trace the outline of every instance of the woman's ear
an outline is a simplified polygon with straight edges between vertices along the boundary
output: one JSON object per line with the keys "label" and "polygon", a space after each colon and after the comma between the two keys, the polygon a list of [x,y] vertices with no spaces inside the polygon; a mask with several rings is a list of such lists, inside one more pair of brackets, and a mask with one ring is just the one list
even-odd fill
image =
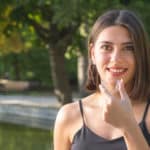
{"label": "woman's ear", "polygon": [[94,49],[94,45],[95,44],[91,43],[89,45],[89,55],[93,65],[94,63],[95,65],[95,56]]}

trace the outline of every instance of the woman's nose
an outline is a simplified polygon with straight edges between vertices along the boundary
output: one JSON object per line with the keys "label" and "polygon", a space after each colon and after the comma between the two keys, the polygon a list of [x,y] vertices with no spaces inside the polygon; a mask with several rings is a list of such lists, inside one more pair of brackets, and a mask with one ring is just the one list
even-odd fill
{"label": "woman's nose", "polygon": [[112,51],[111,56],[111,61],[113,61],[117,62],[121,60],[122,59],[121,54],[121,52],[117,49],[116,49]]}

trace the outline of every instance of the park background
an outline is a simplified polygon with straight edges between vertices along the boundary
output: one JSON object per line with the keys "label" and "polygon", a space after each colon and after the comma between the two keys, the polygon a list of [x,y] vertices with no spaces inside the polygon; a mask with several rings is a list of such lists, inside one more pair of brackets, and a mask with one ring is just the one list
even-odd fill
{"label": "park background", "polygon": [[[0,8],[0,82],[0,94],[4,96],[25,95],[44,96],[55,96],[56,100],[60,105],[57,108],[64,104],[69,103],[76,97],[80,97],[88,94],[84,89],[87,73],[86,75],[88,62],[87,57],[87,43],[88,35],[93,24],[97,17],[107,10],[114,9],[129,9],[135,11],[143,21],[146,28],[146,32],[150,35],[150,0],[22,0],[0,0],[1,3]],[[21,125],[17,125],[1,120],[0,129],[0,149],[7,150],[22,150],[26,149],[31,150],[47,150],[51,147],[52,149],[52,132],[53,126],[49,129],[38,128]],[[50,106],[49,109],[53,109]]]}

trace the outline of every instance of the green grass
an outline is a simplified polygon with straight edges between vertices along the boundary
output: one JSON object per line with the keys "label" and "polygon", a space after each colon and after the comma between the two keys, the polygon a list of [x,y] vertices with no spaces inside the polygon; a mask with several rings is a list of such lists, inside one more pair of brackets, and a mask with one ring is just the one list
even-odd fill
{"label": "green grass", "polygon": [[5,123],[0,123],[0,149],[3,150],[53,150],[52,145],[52,131],[38,129],[26,127],[18,125],[7,124]]}

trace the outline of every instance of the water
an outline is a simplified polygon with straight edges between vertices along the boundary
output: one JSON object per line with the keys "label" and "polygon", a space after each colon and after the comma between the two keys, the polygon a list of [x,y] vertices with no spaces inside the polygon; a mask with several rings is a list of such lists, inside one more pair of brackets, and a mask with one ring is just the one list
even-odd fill
{"label": "water", "polygon": [[53,150],[52,145],[52,131],[46,130],[44,130],[33,128],[17,125],[12,124],[0,123],[0,149],[3,150]]}

